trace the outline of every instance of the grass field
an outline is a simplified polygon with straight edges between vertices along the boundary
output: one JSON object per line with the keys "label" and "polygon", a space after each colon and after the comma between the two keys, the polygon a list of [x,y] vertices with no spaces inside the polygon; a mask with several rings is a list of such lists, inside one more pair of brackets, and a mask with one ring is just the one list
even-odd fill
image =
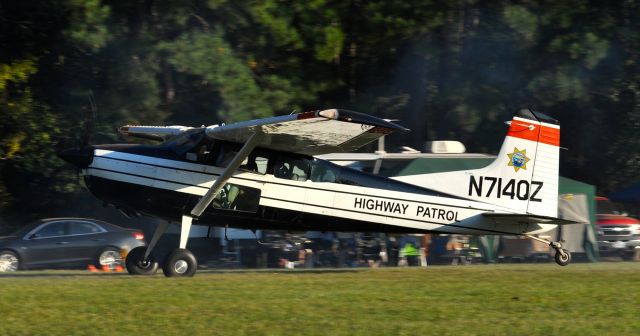
{"label": "grass field", "polygon": [[0,274],[0,335],[344,335],[640,335],[640,263],[574,264],[564,267],[548,264],[453,266],[433,266],[426,268],[290,271],[201,271],[192,279],[164,278],[161,274],[151,277],[133,277],[123,274],[94,274],[86,272],[53,271]]}

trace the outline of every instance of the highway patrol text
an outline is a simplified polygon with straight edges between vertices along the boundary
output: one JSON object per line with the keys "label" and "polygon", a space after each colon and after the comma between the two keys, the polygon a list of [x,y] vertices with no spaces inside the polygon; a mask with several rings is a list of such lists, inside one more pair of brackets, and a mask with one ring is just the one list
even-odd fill
{"label": "highway patrol text", "polygon": [[410,204],[401,202],[389,201],[381,199],[375,199],[356,197],[354,203],[354,209],[364,209],[373,211],[386,212],[392,214],[406,215],[408,211],[418,217],[447,221],[458,221],[458,211],[447,210],[425,204],[421,204],[414,207],[415,209],[409,210],[410,206]]}

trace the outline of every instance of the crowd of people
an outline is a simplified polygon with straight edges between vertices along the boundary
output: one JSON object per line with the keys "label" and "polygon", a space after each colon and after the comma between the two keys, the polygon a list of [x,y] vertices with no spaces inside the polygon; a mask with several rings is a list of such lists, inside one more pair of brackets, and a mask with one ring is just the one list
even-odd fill
{"label": "crowd of people", "polygon": [[454,235],[434,236],[426,234],[422,235],[388,235],[376,233],[310,233],[304,236],[286,233],[272,232],[265,235],[267,242],[263,245],[263,249],[269,252],[269,259],[279,267],[288,268],[304,267],[308,268],[319,267],[383,267],[406,266],[425,266],[430,263],[465,263],[470,262],[472,249],[469,245],[467,237]]}

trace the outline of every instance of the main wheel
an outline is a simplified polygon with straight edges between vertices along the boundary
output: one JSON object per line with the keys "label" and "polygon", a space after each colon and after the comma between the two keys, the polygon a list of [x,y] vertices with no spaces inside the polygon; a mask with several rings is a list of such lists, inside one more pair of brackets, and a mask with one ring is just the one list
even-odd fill
{"label": "main wheel", "polygon": [[195,274],[197,267],[197,261],[195,257],[189,250],[185,249],[175,249],[166,259],[163,268],[163,273],[168,277],[191,277]]}
{"label": "main wheel", "polygon": [[149,256],[149,258],[144,259],[144,255],[146,251],[146,247],[142,246],[139,246],[130,251],[125,260],[126,267],[129,274],[134,275],[151,275],[155,274],[158,268],[158,263]]}
{"label": "main wheel", "polygon": [[111,247],[107,247],[101,251],[97,258],[97,264],[101,269],[106,265],[110,270],[114,270],[118,266],[122,266],[123,262],[122,257],[118,249]]}
{"label": "main wheel", "polygon": [[20,261],[18,255],[11,251],[0,251],[0,272],[8,272],[17,271],[20,267]]}
{"label": "main wheel", "polygon": [[565,249],[562,249],[563,254],[558,250],[555,255],[555,260],[557,264],[561,266],[565,266],[569,264],[571,260],[571,255],[569,251]]}

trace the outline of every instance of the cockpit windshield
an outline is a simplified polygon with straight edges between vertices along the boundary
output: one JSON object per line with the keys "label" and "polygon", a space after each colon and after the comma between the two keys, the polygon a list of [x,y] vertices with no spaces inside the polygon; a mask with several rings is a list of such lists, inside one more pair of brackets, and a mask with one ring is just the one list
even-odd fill
{"label": "cockpit windshield", "polygon": [[172,138],[163,144],[168,147],[175,153],[180,156],[181,156],[190,151],[200,144],[203,140],[205,136],[205,128],[195,128],[187,131]]}

